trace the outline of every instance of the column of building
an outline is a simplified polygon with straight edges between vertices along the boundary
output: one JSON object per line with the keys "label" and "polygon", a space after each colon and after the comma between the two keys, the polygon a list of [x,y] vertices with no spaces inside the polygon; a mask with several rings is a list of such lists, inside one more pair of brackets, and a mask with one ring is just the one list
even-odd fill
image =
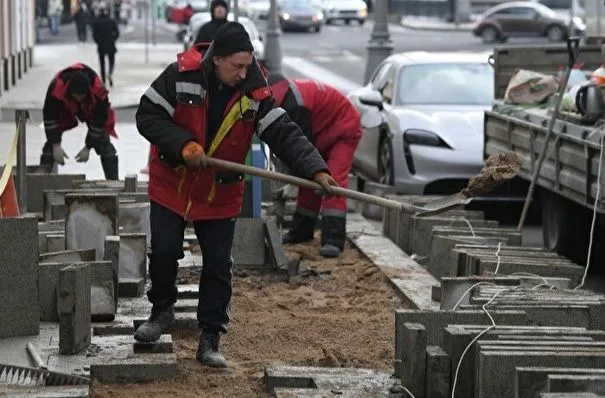
{"label": "column of building", "polygon": [[0,96],[10,95],[11,88],[16,85],[21,78],[26,74],[33,64],[33,50],[35,43],[35,0],[0,0]]}

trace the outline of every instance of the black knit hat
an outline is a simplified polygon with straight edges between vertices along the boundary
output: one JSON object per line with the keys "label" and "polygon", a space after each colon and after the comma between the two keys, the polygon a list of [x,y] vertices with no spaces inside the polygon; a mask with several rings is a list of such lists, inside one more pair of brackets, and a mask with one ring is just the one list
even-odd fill
{"label": "black knit hat", "polygon": [[227,56],[241,51],[253,52],[254,48],[252,44],[249,36],[243,25],[237,22],[228,22],[218,27],[214,40],[213,47],[214,55],[219,56]]}
{"label": "black knit hat", "polygon": [[228,14],[229,10],[229,6],[226,0],[212,0],[209,7],[212,17],[214,14],[214,9],[219,6],[221,6],[225,8]]}
{"label": "black knit hat", "polygon": [[72,75],[69,80],[68,84],[68,88],[71,94],[87,94],[89,90],[90,86],[90,81],[88,77],[84,72],[80,71],[75,71]]}

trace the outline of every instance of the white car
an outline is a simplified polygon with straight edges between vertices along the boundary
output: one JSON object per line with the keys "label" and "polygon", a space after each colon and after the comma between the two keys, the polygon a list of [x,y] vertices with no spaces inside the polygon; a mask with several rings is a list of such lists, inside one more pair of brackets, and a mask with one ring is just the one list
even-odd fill
{"label": "white car", "polygon": [[494,71],[488,60],[489,54],[457,52],[445,53],[410,52],[391,55],[379,65],[367,85],[351,92],[349,98],[360,113],[363,135],[354,156],[353,171],[363,179],[395,186],[397,192],[422,195],[455,193],[463,188],[471,177],[479,172],[483,165],[484,111],[491,109],[494,98]]}
{"label": "white car", "polygon": [[343,20],[347,25],[352,21],[356,21],[362,26],[365,22],[368,15],[366,2],[362,0],[326,0],[315,4],[320,4],[323,11],[324,19],[326,24],[329,24],[336,20]]}
{"label": "white car", "polygon": [[260,20],[264,20],[268,19],[269,12],[270,8],[270,0],[248,0],[248,15],[251,19]]}
{"label": "white car", "polygon": [[[186,30],[183,40],[185,51],[193,45],[198,32],[202,25],[210,21],[211,20],[211,16],[209,12],[200,12],[202,13],[197,13],[192,16]],[[252,42],[254,49],[254,55],[256,59],[262,61],[264,58],[264,45],[260,34],[254,22],[247,17],[241,16],[237,19],[244,27],[248,33]],[[229,13],[227,17],[231,21],[235,20],[233,14]]]}

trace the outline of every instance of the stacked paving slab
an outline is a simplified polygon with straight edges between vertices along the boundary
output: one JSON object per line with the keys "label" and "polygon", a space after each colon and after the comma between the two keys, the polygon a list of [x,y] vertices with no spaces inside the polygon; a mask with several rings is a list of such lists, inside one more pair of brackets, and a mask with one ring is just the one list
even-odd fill
{"label": "stacked paving slab", "polygon": [[[173,349],[171,332],[178,329],[197,330],[196,308],[199,294],[197,281],[203,265],[202,257],[189,249],[198,242],[191,227],[187,227],[178,278],[186,283],[178,285],[179,299],[176,305],[176,323],[157,342],[146,344],[136,342],[133,338],[134,331],[149,316],[151,305],[144,295],[148,286],[149,202],[146,183],[138,182],[136,175],[128,176],[122,181],[89,181],[81,174],[57,174],[42,166],[27,166],[27,213],[20,217],[0,219],[0,392],[22,396],[89,396],[88,386],[92,378],[107,382],[136,382],[173,377],[177,372],[177,359]],[[236,267],[248,267],[286,280],[297,272],[297,265],[286,258],[275,219],[240,218],[237,223],[233,255]]]}

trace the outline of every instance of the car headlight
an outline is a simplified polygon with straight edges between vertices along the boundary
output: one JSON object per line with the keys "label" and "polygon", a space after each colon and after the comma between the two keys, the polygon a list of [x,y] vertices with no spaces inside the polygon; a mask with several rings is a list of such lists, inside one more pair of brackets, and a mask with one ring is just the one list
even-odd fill
{"label": "car headlight", "polygon": [[432,132],[424,130],[414,129],[409,129],[404,132],[404,144],[411,145],[415,145],[428,146],[448,148],[451,149],[451,147],[436,134]]}
{"label": "car headlight", "polygon": [[323,20],[324,16],[322,12],[319,12],[316,16],[318,20]]}
{"label": "car headlight", "polygon": [[282,13],[282,17],[284,20],[288,20],[290,19],[290,15],[288,13],[284,13],[283,15]]}
{"label": "car headlight", "polygon": [[361,17],[367,17],[367,9],[363,8],[358,11],[358,15]]}

